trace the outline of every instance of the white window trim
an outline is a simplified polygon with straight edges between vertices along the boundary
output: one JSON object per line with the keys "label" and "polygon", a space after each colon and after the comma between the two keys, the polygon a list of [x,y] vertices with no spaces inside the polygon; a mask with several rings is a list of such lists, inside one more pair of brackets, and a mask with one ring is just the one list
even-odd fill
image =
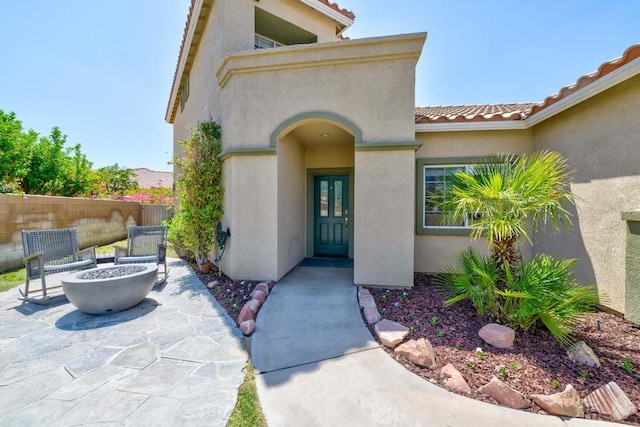
{"label": "white window trim", "polygon": [[[283,46],[283,44],[264,36],[257,33],[254,33],[254,48],[257,49],[265,49]],[[258,46],[259,42],[267,42],[273,45],[269,46],[265,46],[265,47]]]}
{"label": "white window trim", "polygon": [[425,229],[434,229],[438,230],[442,229],[447,230],[470,230],[469,221],[468,217],[465,216],[464,225],[460,226],[456,225],[426,225],[427,213],[425,207],[427,195],[426,192],[426,169],[445,169],[445,176],[447,173],[446,169],[459,168],[464,168],[464,171],[468,173],[472,165],[468,164],[453,164],[439,165],[433,164],[435,165],[423,165],[422,170],[422,193],[424,196],[424,203],[422,203],[422,227]]}

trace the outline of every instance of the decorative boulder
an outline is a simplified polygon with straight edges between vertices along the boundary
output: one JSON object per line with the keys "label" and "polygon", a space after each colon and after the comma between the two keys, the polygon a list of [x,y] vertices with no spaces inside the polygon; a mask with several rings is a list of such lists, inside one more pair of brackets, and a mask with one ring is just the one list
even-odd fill
{"label": "decorative boulder", "polygon": [[528,408],[530,404],[521,393],[513,389],[503,382],[498,379],[497,377],[493,376],[490,382],[479,388],[477,392],[489,395],[499,403],[514,409],[523,409]]}
{"label": "decorative boulder", "polygon": [[207,288],[212,289],[218,286],[219,282],[217,280],[213,280],[215,281],[212,281],[207,284]]}
{"label": "decorative boulder", "polygon": [[260,283],[255,286],[254,291],[257,290],[259,290],[265,293],[266,296],[268,296],[269,292],[269,288],[267,284],[265,283]]}
{"label": "decorative boulder", "polygon": [[444,377],[443,384],[448,390],[464,394],[468,394],[471,393],[471,389],[466,381],[460,372],[451,364],[448,364],[441,369],[441,376]]}
{"label": "decorative boulder", "polygon": [[276,282],[272,280],[269,281],[265,283],[267,284],[267,285],[270,291],[271,291],[274,286],[275,286]]}
{"label": "decorative boulder", "polygon": [[431,344],[427,339],[422,338],[417,340],[411,340],[396,347],[394,351],[395,353],[404,357],[413,363],[417,365],[430,368],[435,366],[435,353]]}
{"label": "decorative boulder", "polygon": [[587,366],[600,368],[601,364],[598,357],[588,345],[583,341],[578,341],[567,350],[568,357],[576,361],[577,362]]}
{"label": "decorative boulder", "polygon": [[248,304],[244,304],[238,316],[238,323],[240,324],[248,320],[254,320],[254,315],[250,308],[249,308]]}
{"label": "decorative boulder", "polygon": [[266,295],[263,291],[255,289],[251,294],[251,297],[252,299],[260,301],[261,305],[266,299]]}
{"label": "decorative boulder", "polygon": [[374,326],[374,331],[384,346],[394,348],[404,340],[409,333],[409,329],[405,326],[387,319],[383,319]]}
{"label": "decorative boulder", "polygon": [[584,411],[581,399],[574,387],[570,384],[568,384],[563,392],[550,395],[531,395],[531,399],[546,412],[552,415],[575,417],[584,417]]}
{"label": "decorative boulder", "polygon": [[255,328],[256,325],[254,320],[252,319],[240,323],[240,329],[245,336],[249,336],[250,335],[254,332]]}
{"label": "decorative boulder", "polygon": [[628,397],[619,387],[615,382],[611,382],[597,389],[586,397],[583,402],[588,411],[595,412],[609,416],[616,421],[621,421],[636,413],[638,409],[631,401]]}
{"label": "decorative boulder", "polygon": [[254,315],[258,312],[261,306],[262,305],[260,301],[254,299],[249,301],[246,304]]}
{"label": "decorative boulder", "polygon": [[515,338],[515,331],[508,327],[494,323],[490,323],[481,328],[478,334],[484,341],[493,346],[498,348],[505,349],[512,348]]}
{"label": "decorative boulder", "polygon": [[378,323],[382,318],[379,312],[376,307],[370,308],[372,307],[368,307],[363,309],[363,312],[368,324],[370,325]]}

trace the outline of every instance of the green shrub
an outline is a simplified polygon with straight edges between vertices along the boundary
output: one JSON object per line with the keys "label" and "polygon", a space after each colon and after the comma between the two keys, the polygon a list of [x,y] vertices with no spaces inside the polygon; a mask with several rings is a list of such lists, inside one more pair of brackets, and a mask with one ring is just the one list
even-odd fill
{"label": "green shrub", "polygon": [[522,261],[514,273],[507,271],[504,281],[499,281],[500,275],[499,266],[492,257],[480,255],[471,248],[460,253],[452,265],[442,274],[436,276],[435,284],[444,291],[447,297],[445,304],[449,305],[466,299],[470,300],[479,313],[509,326],[526,330],[534,328],[540,321],[562,345],[569,346],[572,342],[572,332],[583,315],[594,310],[598,301],[594,288],[581,286],[574,278],[571,269],[577,260],[557,260],[547,255],[539,255],[531,260]]}
{"label": "green shrub", "polygon": [[171,243],[178,254],[185,255],[190,258],[193,258],[193,252],[189,248],[185,239],[185,217],[182,211],[178,210],[174,216],[163,222],[168,228],[167,240]]}

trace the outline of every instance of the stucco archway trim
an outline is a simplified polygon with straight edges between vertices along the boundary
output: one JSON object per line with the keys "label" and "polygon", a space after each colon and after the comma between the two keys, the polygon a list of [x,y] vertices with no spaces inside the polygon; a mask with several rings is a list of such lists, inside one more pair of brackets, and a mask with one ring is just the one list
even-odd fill
{"label": "stucco archway trim", "polygon": [[348,119],[335,113],[324,111],[313,111],[298,114],[286,120],[277,127],[270,135],[270,147],[275,149],[278,139],[285,135],[298,126],[310,121],[316,120],[320,120],[332,122],[352,134],[356,145],[362,144],[362,131],[357,125]]}

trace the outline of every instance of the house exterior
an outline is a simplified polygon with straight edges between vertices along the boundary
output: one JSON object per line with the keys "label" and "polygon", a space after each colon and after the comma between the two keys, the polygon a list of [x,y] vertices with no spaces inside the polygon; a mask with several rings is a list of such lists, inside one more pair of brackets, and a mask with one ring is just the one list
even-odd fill
{"label": "house exterior", "polygon": [[139,188],[145,189],[154,188],[172,188],[174,180],[173,179],[173,173],[166,171],[157,171],[146,168],[136,168],[132,170]]}
{"label": "house exterior", "polygon": [[548,148],[564,154],[576,170],[572,190],[580,199],[573,214],[576,227],[567,234],[545,233],[521,248],[525,256],[539,252],[581,259],[575,273],[583,283],[596,285],[612,311],[625,312],[625,224],[619,213],[640,206],[640,193],[632,191],[640,185],[640,123],[632,113],[640,108],[640,45],[632,46],[620,57],[540,103],[474,106],[414,107],[415,68],[427,36],[425,32],[345,41],[341,33],[353,23],[355,15],[326,0],[192,0],[165,119],[174,125],[174,152],[181,153],[178,140],[186,138],[197,121],[212,119],[221,124],[223,145],[224,223],[232,231],[221,268],[231,277],[246,279],[280,279],[306,257],[328,256],[353,258],[354,284],[411,287],[414,272],[437,272],[450,263],[454,254],[470,245],[483,249],[485,242],[471,240],[466,226],[441,227],[437,212],[429,210],[428,189],[444,180],[446,168],[463,167],[484,156],[500,153],[524,154]]}

